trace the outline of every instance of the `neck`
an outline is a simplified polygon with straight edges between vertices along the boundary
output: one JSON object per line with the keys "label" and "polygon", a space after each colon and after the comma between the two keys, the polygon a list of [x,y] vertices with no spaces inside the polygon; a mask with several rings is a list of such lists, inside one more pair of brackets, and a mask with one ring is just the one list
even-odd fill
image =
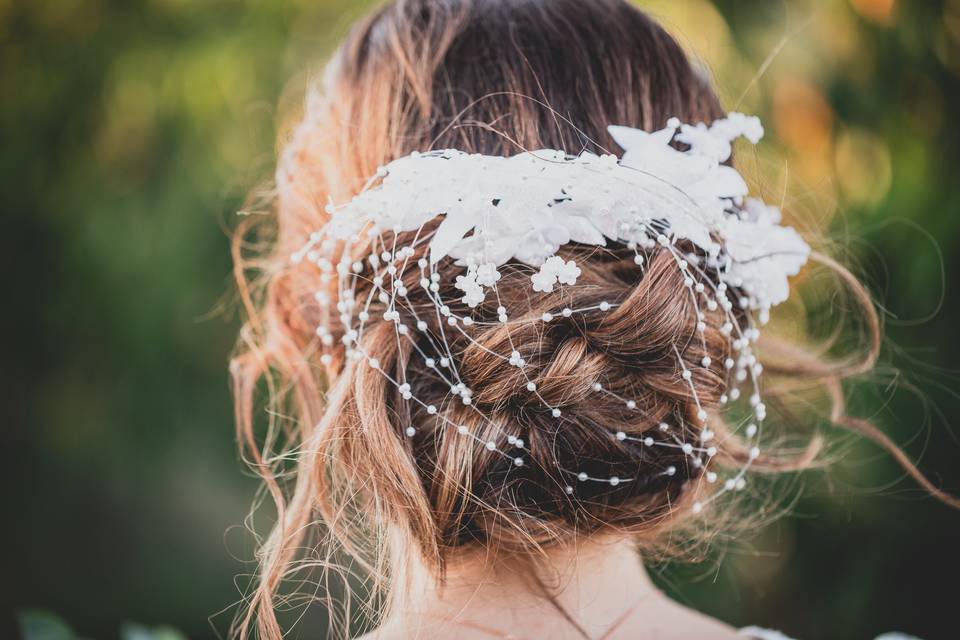
{"label": "neck", "polygon": [[422,567],[415,567],[410,576],[413,582],[405,600],[397,603],[395,619],[408,629],[415,620],[440,620],[495,629],[506,633],[513,629],[536,631],[533,637],[579,629],[588,636],[605,630],[638,605],[663,598],[649,579],[637,552],[628,540],[585,540],[575,545],[551,548],[530,563],[506,557],[492,561],[487,557],[464,558],[450,564],[443,583],[430,578]]}

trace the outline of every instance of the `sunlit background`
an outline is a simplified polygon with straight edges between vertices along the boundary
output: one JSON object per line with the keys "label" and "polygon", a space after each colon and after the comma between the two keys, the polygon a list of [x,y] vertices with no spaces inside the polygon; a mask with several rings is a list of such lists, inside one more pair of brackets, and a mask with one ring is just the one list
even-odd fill
{"label": "sunlit background", "polygon": [[[15,637],[18,617],[36,638],[109,638],[207,638],[226,628],[252,540],[240,528],[256,487],[235,455],[226,363],[239,324],[231,287],[227,233],[246,194],[270,177],[278,134],[296,117],[306,80],[368,3],[340,0],[0,0],[0,200],[3,216],[2,448],[5,472],[2,530],[9,537],[0,571],[0,637]],[[644,4],[712,71],[725,106],[762,115],[769,131],[761,153],[745,166],[769,199],[782,204],[795,222],[838,241],[886,309],[889,340],[876,384],[858,387],[851,409],[874,418],[944,487],[960,489],[960,444],[950,429],[958,423],[960,280],[960,0],[816,0],[783,2],[664,0]],[[903,630],[928,639],[958,637],[956,576],[960,575],[960,515],[927,498],[874,446],[860,442],[827,474],[811,475],[794,513],[708,565],[656,567],[657,580],[679,599],[735,625],[761,624],[800,638],[870,638],[882,631]],[[309,622],[297,630],[300,637],[323,637]]]}

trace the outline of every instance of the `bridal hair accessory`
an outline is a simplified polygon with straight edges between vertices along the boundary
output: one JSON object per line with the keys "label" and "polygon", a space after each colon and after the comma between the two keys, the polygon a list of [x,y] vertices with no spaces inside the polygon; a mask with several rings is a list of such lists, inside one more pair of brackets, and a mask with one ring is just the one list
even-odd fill
{"label": "bridal hair accessory", "polygon": [[[549,323],[558,318],[606,313],[619,306],[616,300],[513,319],[501,302],[498,286],[504,264],[529,270],[529,297],[574,287],[582,272],[574,260],[557,255],[561,248],[617,247],[631,251],[636,268],[642,271],[654,252],[669,252],[683,276],[684,291],[694,307],[701,340],[710,318],[723,317],[719,330],[728,338],[727,385],[720,404],[737,402],[746,383],[750,416],[738,428],[748,442],[746,462],[728,478],[721,479],[711,464],[720,444],[694,386],[696,371],[686,366],[675,346],[679,375],[690,386],[699,430],[696,443],[665,421],[653,425],[640,437],[610,428],[610,437],[648,447],[679,448],[705,481],[718,486],[711,496],[692,505],[696,513],[722,493],[743,489],[745,472],[759,455],[759,433],[766,415],[759,384],[762,368],[752,350],[772,307],[788,299],[788,277],[799,273],[811,249],[793,228],[780,225],[780,210],[748,195],[747,183],[729,161],[732,141],[742,136],[755,145],[764,133],[759,119],[734,112],[709,124],[682,124],[672,117],[663,129],[652,132],[612,125],[608,132],[624,150],[622,157],[541,149],[508,157],[469,154],[453,149],[413,153],[379,168],[356,197],[343,205],[327,204],[330,221],[291,257],[294,264],[306,260],[319,267],[321,286],[315,294],[323,318],[316,330],[323,351],[321,362],[329,365],[339,352],[378,371],[395,387],[400,397],[447,427],[508,458],[519,468],[526,463],[522,433],[506,436],[505,441],[485,440],[417,397],[404,372],[387,371],[363,346],[364,329],[375,313],[395,325],[396,340],[407,341],[428,372],[449,387],[451,398],[490,421],[472,402],[473,391],[463,379],[445,332],[454,332],[523,373],[527,391],[551,417],[562,421],[563,409],[544,400],[527,373],[522,344],[512,344],[510,353],[496,353],[471,339],[471,330],[523,322]],[[635,477],[594,477],[579,469],[564,469],[567,494],[575,494],[577,482],[603,482],[615,487]],[[635,410],[637,403],[594,382],[592,391]],[[460,268],[454,283],[444,283],[436,267],[445,258]],[[421,287],[432,308],[411,303],[408,285]],[[486,304],[491,311],[489,319],[474,318]],[[657,475],[676,475],[676,466],[666,466]],[[413,425],[403,428],[407,438],[418,436]],[[709,354],[699,363],[706,368],[712,364]],[[358,283],[368,290],[358,297]]]}

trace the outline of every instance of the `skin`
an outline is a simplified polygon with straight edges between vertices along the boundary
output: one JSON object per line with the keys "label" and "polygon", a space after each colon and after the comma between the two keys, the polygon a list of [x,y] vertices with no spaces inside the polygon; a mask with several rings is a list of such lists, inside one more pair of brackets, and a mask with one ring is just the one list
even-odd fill
{"label": "skin", "polygon": [[[454,637],[467,640],[490,640],[496,638],[523,640],[539,638],[583,640],[584,636],[541,593],[530,579],[531,567],[506,558],[495,562],[480,558],[465,558],[449,567],[446,582],[442,585],[428,578],[421,567],[411,567],[410,585],[381,627],[365,636],[360,640],[428,640]],[[588,540],[575,546],[552,549],[540,560],[538,574],[554,595],[557,603],[583,628],[589,638],[611,640],[676,640],[694,638],[701,640],[723,640],[737,637],[736,631],[728,625],[671,601],[652,583],[633,545],[626,539]],[[627,617],[606,636],[615,622],[628,612]]]}

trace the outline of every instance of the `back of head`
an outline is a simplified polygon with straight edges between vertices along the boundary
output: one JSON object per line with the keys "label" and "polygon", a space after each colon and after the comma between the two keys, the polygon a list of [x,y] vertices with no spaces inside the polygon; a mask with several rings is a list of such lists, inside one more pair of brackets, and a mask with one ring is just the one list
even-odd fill
{"label": "back of head", "polygon": [[[721,412],[738,380],[759,374],[760,365],[748,349],[754,327],[747,305],[730,304],[718,272],[702,268],[694,283],[685,261],[705,259],[694,244],[564,243],[557,255],[578,267],[575,283],[531,294],[530,281],[537,268],[513,259],[497,266],[496,292],[471,305],[461,300],[463,264],[447,256],[424,272],[429,250],[421,238],[437,231],[438,219],[415,231],[396,230],[354,238],[353,244],[327,247],[337,263],[347,251],[357,266],[350,288],[315,266],[325,258],[289,261],[330,219],[328,202],[347,203],[384,164],[412,153],[443,149],[499,157],[542,148],[602,154],[617,148],[607,125],[655,131],[672,119],[709,124],[725,115],[708,81],[662,28],[623,0],[398,0],[382,7],[351,30],[309,98],[305,116],[283,151],[277,175],[276,237],[263,265],[264,301],[252,305],[242,353],[234,363],[240,433],[278,506],[282,518],[264,548],[260,588],[241,633],[255,620],[262,635],[280,637],[273,610],[276,589],[315,513],[337,542],[381,570],[387,555],[367,541],[386,537],[413,550],[438,572],[457,555],[476,551],[530,555],[544,545],[569,543],[596,532],[617,531],[654,546],[663,542],[666,532],[695,517],[691,506],[717,478],[713,467],[788,466],[762,457],[727,426]],[[298,418],[285,443],[299,452],[291,493],[254,435],[252,412],[255,381],[270,370],[279,371]],[[411,268],[389,273],[405,301],[399,307],[376,270],[396,260]],[[808,360],[780,368],[780,373],[829,375],[835,370]],[[364,322],[361,332],[343,320],[345,307]],[[846,372],[868,368],[874,352]],[[267,443],[283,439],[271,430]]]}
{"label": "back of head", "polygon": [[650,130],[661,127],[673,116],[685,122],[708,122],[724,113],[706,78],[694,69],[674,39],[650,18],[623,0],[580,2],[576,0],[407,0],[389,3],[354,27],[331,61],[296,136],[288,147],[277,180],[289,216],[315,230],[318,203],[350,199],[379,165],[417,150],[453,148],[472,153],[509,156],[523,149],[553,148],[573,152],[614,148],[606,127],[613,123]]}
{"label": "back of head", "polygon": [[[608,438],[611,429],[637,435],[664,421],[685,420],[691,396],[675,365],[672,344],[690,345],[685,357],[693,364],[708,354],[693,338],[696,319],[683,294],[683,280],[668,252],[659,253],[643,271],[633,263],[633,252],[623,247],[590,254],[577,263],[586,270],[575,287],[535,301],[527,297],[529,274],[518,268],[505,272],[497,287],[511,317],[614,301],[624,303],[601,323],[565,318],[545,328],[532,323],[514,328],[510,338],[533,368],[524,373],[449,331],[446,336],[459,360],[458,376],[477,391],[473,403],[505,430],[499,435],[474,410],[445,409],[451,419],[490,441],[511,434],[522,439],[535,463],[514,471],[510,461],[464,441],[424,412],[405,415],[385,379],[340,362],[327,368],[335,387],[322,430],[357,483],[373,487],[388,522],[409,521],[424,552],[440,561],[449,549],[477,541],[526,545],[531,537],[559,537],[610,525],[658,525],[688,478],[685,464],[675,476],[589,491],[589,500],[571,500],[556,469],[586,467],[596,476],[633,476],[640,450]],[[650,130],[662,126],[669,118],[708,123],[723,113],[712,90],[671,37],[645,15],[621,0],[479,1],[412,0],[389,4],[354,29],[329,66],[321,94],[316,94],[280,168],[280,228],[282,261],[304,242],[305,233],[321,228],[325,202],[350,199],[379,165],[417,150],[454,148],[470,153],[505,156],[532,149],[601,150],[616,148],[606,128],[610,122]],[[392,322],[367,322],[365,348],[390,372],[405,364],[418,398],[442,408],[450,391],[439,376],[426,376],[408,349],[397,349]],[[313,293],[322,287],[307,267],[304,274],[287,268],[274,285],[291,324],[287,338],[306,350],[319,320]],[[702,379],[702,402],[715,406],[723,389],[722,349],[712,350],[716,363]],[[562,424],[531,410],[526,374],[551,404],[565,407]],[[505,331],[496,326],[474,337],[481,346],[510,354]],[[612,392],[637,398],[639,412],[610,397],[597,399],[591,389],[594,383],[608,383]],[[643,466],[662,471],[684,455],[678,450],[646,455]],[[478,320],[497,320],[496,304],[475,314]],[[436,318],[429,317],[424,343],[440,331]],[[412,269],[409,291],[424,298]],[[412,424],[418,435],[409,443],[403,431]]]}

